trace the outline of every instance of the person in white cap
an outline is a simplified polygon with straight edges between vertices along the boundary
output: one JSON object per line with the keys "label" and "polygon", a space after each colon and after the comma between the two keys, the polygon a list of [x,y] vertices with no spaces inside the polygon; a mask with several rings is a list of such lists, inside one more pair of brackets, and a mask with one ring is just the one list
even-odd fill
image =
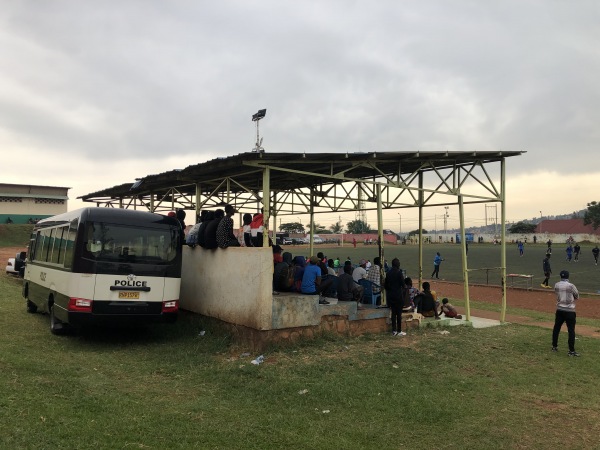
{"label": "person in white cap", "polygon": [[577,357],[581,356],[575,350],[575,335],[576,315],[575,308],[579,295],[578,291],[574,284],[569,282],[569,272],[563,269],[560,273],[561,280],[555,284],[554,288],[557,298],[557,307],[552,337],[552,352],[558,352],[558,337],[563,323],[567,323],[568,336],[569,356]]}
{"label": "person in white cap", "polygon": [[365,259],[361,259],[359,263],[359,266],[354,269],[352,273],[353,281],[357,282],[361,279],[365,279],[367,278],[367,274],[366,265],[367,261]]}

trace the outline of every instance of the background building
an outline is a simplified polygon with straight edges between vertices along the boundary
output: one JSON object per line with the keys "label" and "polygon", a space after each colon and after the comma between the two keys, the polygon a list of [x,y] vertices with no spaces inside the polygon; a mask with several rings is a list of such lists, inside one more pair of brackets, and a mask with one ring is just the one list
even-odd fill
{"label": "background building", "polygon": [[22,224],[48,217],[58,214],[67,212],[69,187],[38,186],[34,185],[6,184],[0,183],[0,223],[7,223],[11,221],[16,224]]}

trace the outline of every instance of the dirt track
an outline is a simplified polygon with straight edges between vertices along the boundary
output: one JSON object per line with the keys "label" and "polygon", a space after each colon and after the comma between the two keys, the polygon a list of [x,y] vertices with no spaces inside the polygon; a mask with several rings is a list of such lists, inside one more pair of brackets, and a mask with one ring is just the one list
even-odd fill
{"label": "dirt track", "polygon": [[[556,309],[556,297],[553,289],[544,289],[540,287],[531,291],[523,289],[511,288],[507,288],[507,306],[549,313],[553,314]],[[501,305],[501,287],[478,286],[469,286],[469,295],[472,300],[480,301]],[[580,298],[577,303],[577,316],[595,319],[600,319],[600,297],[594,296],[589,296],[584,298]],[[441,297],[458,298],[464,298],[463,284],[435,280],[431,280],[432,290],[436,290]]]}

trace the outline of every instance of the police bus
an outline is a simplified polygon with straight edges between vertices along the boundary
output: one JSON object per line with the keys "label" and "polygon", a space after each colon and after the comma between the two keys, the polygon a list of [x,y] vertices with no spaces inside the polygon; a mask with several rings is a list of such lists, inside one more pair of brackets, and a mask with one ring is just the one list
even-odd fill
{"label": "police bus", "polygon": [[60,334],[71,328],[96,323],[175,321],[178,313],[181,272],[181,247],[183,231],[177,219],[153,213],[122,209],[94,207],[81,209],[41,220],[35,225],[30,242],[24,277],[23,293],[29,313],[41,312],[49,314],[51,333]]}

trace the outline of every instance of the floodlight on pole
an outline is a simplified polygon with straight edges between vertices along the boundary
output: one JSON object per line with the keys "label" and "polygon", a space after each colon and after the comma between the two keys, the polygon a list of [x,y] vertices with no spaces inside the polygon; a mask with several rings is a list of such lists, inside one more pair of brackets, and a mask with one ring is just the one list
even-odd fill
{"label": "floodlight on pole", "polygon": [[256,130],[257,136],[255,146],[255,148],[251,150],[254,152],[264,152],[264,148],[262,146],[262,138],[259,137],[259,121],[265,117],[266,115],[266,109],[261,109],[256,113],[252,115],[252,121],[257,123],[256,124]]}

